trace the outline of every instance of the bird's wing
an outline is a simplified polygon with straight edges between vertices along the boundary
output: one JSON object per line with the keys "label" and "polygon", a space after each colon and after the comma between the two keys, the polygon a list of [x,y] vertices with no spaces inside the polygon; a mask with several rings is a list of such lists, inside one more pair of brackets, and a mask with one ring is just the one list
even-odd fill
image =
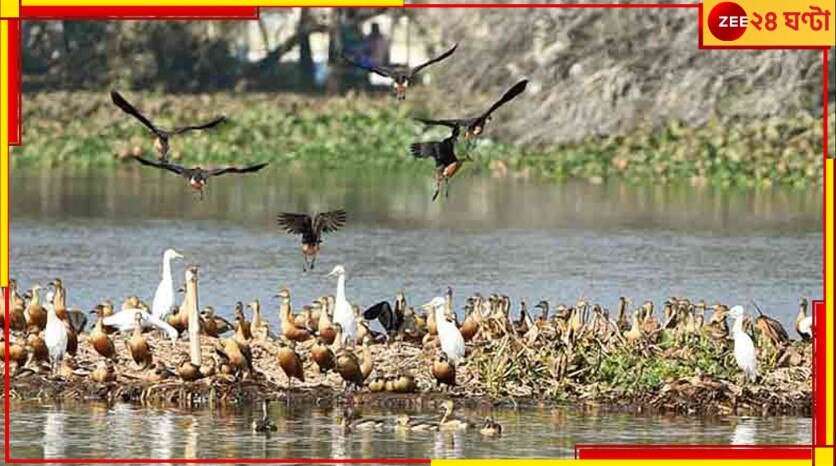
{"label": "bird's wing", "polygon": [[245,167],[227,167],[210,170],[208,172],[210,176],[215,176],[224,174],[229,173],[244,173],[257,172],[269,164],[268,162]]}
{"label": "bird's wing", "polygon": [[124,112],[134,117],[154,133],[159,136],[165,136],[153,124],[153,123],[128,102],[116,91],[112,91],[110,92],[112,102],[120,108]]}
{"label": "bird's wing", "polygon": [[391,308],[390,304],[386,301],[382,301],[364,310],[363,315],[364,319],[369,320],[374,320],[381,316],[386,308]]}
{"label": "bird's wing", "polygon": [[170,171],[179,175],[182,175],[184,171],[184,167],[178,165],[172,164],[166,161],[155,161],[149,160],[139,156],[133,156],[133,158],[143,165],[149,166]]}
{"label": "bird's wing", "polygon": [[280,227],[284,229],[287,232],[293,234],[300,234],[305,235],[313,232],[312,221],[311,217],[307,214],[291,213],[283,212],[278,214],[277,220]]}
{"label": "bird's wing", "polygon": [[346,224],[347,216],[347,212],[343,209],[339,209],[334,211],[319,213],[315,216],[313,223],[313,227],[317,234],[324,233],[329,233],[337,230]]}
{"label": "bird's wing", "polygon": [[165,332],[171,340],[172,342],[176,342],[179,334],[176,329],[167,323],[160,319],[146,312],[143,312],[143,320],[149,323],[155,327]]}
{"label": "bird's wing", "polygon": [[417,158],[433,158],[438,167],[445,167],[451,163],[455,162],[457,159],[454,152],[452,150],[452,144],[448,146],[444,141],[433,141],[431,142],[420,142],[411,144],[410,149],[413,156]]}
{"label": "bird's wing", "polygon": [[454,128],[468,125],[468,119],[446,119],[438,120],[419,118],[413,118],[417,121],[429,126],[444,126]]}
{"label": "bird's wing", "polygon": [[391,78],[392,74],[388,69],[380,67],[366,65],[356,61],[350,58],[344,53],[342,55],[343,60],[356,67],[379,75],[384,77]]}
{"label": "bird's wing", "polygon": [[413,68],[410,73],[411,77],[413,77],[426,67],[430,65],[441,61],[447,58],[454,53],[458,45],[456,44],[445,52],[437,57],[430,60]]}
{"label": "bird's wing", "polygon": [[524,91],[529,80],[523,79],[508,90],[502,95],[500,99],[493,104],[482,116],[482,118],[486,118],[503,105],[516,97]]}
{"label": "bird's wing", "polygon": [[208,129],[218,125],[228,120],[225,116],[220,116],[208,122],[196,125],[178,127],[173,130],[171,134],[180,134],[188,131]]}

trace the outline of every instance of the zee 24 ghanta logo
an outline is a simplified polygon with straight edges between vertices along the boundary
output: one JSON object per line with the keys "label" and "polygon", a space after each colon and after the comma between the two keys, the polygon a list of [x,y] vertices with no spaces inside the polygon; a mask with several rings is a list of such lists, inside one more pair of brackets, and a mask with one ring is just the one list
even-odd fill
{"label": "zee 24 ghanta logo", "polygon": [[799,31],[805,29],[816,32],[831,30],[830,18],[831,12],[818,6],[812,5],[792,11],[772,11],[766,10],[746,12],[742,6],[734,2],[723,2],[716,5],[710,10],[707,20],[707,24],[711,34],[719,40],[727,42],[734,41],[742,37],[750,27],[758,31],[771,32],[785,30],[782,32]]}

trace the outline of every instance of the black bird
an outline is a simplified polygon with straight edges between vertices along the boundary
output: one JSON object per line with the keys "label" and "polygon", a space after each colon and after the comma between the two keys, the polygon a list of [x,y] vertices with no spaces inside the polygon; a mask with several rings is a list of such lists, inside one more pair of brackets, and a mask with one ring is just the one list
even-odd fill
{"label": "black bird", "polygon": [[428,125],[440,125],[455,128],[465,127],[465,139],[473,139],[481,135],[484,130],[486,123],[491,120],[492,113],[508,102],[515,98],[525,90],[528,80],[523,79],[508,90],[484,113],[475,117],[470,118],[439,120],[416,118],[416,120]]}
{"label": "black bird", "polygon": [[314,269],[316,256],[319,251],[323,233],[333,232],[345,225],[347,218],[347,212],[343,209],[319,213],[312,218],[309,214],[283,212],[278,214],[277,220],[279,225],[289,233],[302,235],[302,250],[304,255],[303,270]]}
{"label": "black bird", "polygon": [[436,178],[437,186],[432,199],[434,202],[440,193],[442,181],[446,186],[445,197],[449,197],[449,181],[458,171],[465,160],[470,158],[460,159],[455,155],[455,144],[460,132],[460,126],[453,126],[451,135],[441,141],[420,142],[412,144],[410,149],[413,156],[417,158],[430,158],[434,159],[437,167]]}
{"label": "black bird", "polygon": [[403,293],[399,292],[396,297],[394,309],[388,301],[382,301],[364,311],[363,315],[364,319],[371,321],[377,319],[385,330],[390,338],[394,337],[404,323],[404,313],[406,306],[406,302]]}
{"label": "black bird", "polygon": [[154,146],[159,156],[159,160],[163,161],[167,160],[167,156],[169,149],[169,140],[171,136],[184,133],[190,131],[208,129],[226,121],[226,116],[220,116],[210,121],[197,125],[177,127],[171,130],[167,130],[157,127],[146,117],[127,101],[116,91],[112,91],[110,94],[113,103],[126,113],[134,117],[150,130],[155,136]]}
{"label": "black bird", "polygon": [[143,165],[150,166],[169,171],[182,176],[188,180],[191,188],[200,192],[201,200],[203,197],[203,189],[207,183],[209,177],[222,175],[229,173],[246,173],[257,172],[269,164],[267,163],[262,163],[250,166],[242,167],[227,167],[211,169],[204,169],[200,167],[187,168],[164,160],[156,161],[149,160],[135,155],[133,158]]}
{"label": "black bird", "polygon": [[396,66],[392,67],[367,65],[353,60],[343,53],[342,58],[354,66],[393,80],[393,84],[396,94],[396,98],[400,101],[406,99],[406,90],[410,83],[414,80],[418,73],[428,66],[441,61],[453,54],[456,49],[458,44],[456,44],[441,55],[415,67],[401,66]]}

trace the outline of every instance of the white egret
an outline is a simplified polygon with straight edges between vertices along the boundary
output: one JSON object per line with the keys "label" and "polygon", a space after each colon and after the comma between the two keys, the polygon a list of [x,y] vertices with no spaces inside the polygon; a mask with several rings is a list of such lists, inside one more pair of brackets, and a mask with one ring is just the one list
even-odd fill
{"label": "white egret", "polygon": [[64,322],[58,317],[50,299],[45,305],[47,312],[47,319],[44,340],[48,350],[53,367],[53,373],[56,371],[66,352],[69,337]]}
{"label": "white egret", "polygon": [[447,356],[449,360],[454,366],[459,364],[464,359],[465,351],[465,343],[462,335],[450,317],[445,314],[446,299],[443,297],[437,297],[423,306],[426,308],[430,308],[430,312],[434,312],[438,334],[442,350]]}
{"label": "white egret", "polygon": [[158,319],[164,320],[175,305],[175,290],[171,270],[171,261],[180,258],[184,257],[172,249],[167,249],[163,255],[163,263],[162,278],[156,291],[152,305],[152,315]]}
{"label": "white egret", "polygon": [[757,377],[756,356],[755,346],[751,338],[743,329],[744,308],[738,305],[731,308],[730,317],[735,318],[732,330],[732,334],[734,341],[734,356],[738,366],[745,374],[751,382],[755,382]]}
{"label": "white egret", "polygon": [[333,321],[340,324],[342,328],[342,339],[343,343],[351,342],[352,345],[356,344],[357,324],[356,317],[352,308],[346,297],[345,288],[345,277],[346,273],[343,265],[337,265],[329,274],[329,276],[337,276],[337,290],[333,317]]}

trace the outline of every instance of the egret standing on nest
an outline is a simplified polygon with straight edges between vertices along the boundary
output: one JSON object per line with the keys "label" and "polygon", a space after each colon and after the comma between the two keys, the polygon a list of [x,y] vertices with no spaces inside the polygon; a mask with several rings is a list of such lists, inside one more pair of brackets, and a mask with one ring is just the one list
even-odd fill
{"label": "egret standing on nest", "polygon": [[171,260],[176,259],[183,258],[183,256],[172,249],[168,249],[164,252],[163,259],[163,265],[162,278],[156,291],[152,305],[152,310],[151,314],[158,319],[164,320],[175,305],[175,290],[171,272]]}
{"label": "egret standing on nest", "polygon": [[329,276],[337,276],[338,280],[336,297],[333,318],[334,323],[341,324],[343,344],[350,341],[352,345],[356,344],[357,325],[356,318],[351,305],[346,298],[345,287],[345,277],[346,273],[343,265],[337,265],[329,274]]}
{"label": "egret standing on nest", "polygon": [[453,322],[451,318],[445,315],[445,309],[446,299],[443,297],[437,297],[423,306],[430,309],[434,313],[436,321],[438,336],[441,343],[442,350],[446,355],[450,362],[455,366],[459,364],[464,358],[465,352],[465,343],[461,333]]}
{"label": "egret standing on nest", "polygon": [[756,355],[755,347],[753,342],[749,335],[743,330],[744,310],[743,306],[737,305],[731,309],[730,316],[735,319],[732,330],[732,334],[734,341],[734,356],[738,366],[744,373],[751,382],[755,382],[757,378]]}

